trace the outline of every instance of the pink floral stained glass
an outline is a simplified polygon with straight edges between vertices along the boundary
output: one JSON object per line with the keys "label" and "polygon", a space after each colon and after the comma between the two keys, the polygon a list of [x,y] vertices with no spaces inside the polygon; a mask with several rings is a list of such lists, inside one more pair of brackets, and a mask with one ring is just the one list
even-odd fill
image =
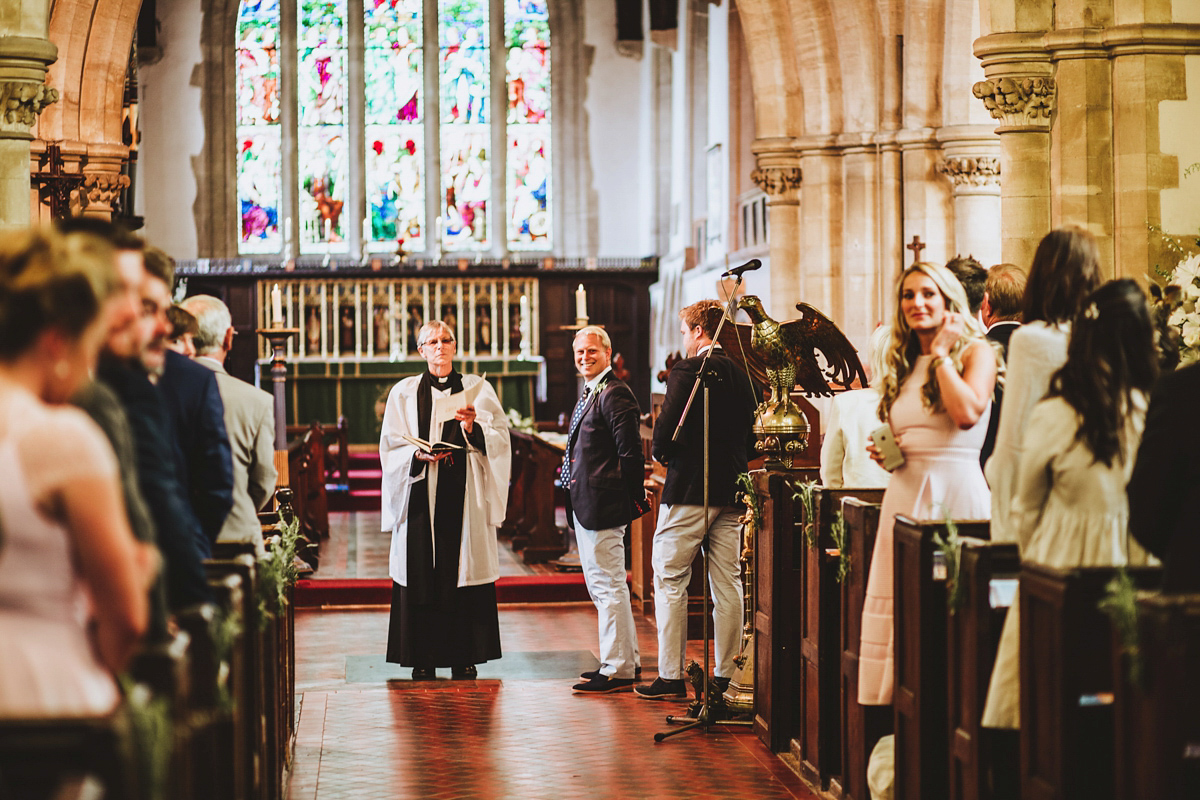
{"label": "pink floral stained glass", "polygon": [[552,229],[550,209],[551,169],[550,37],[547,0],[505,0],[505,34],[507,53],[508,110],[506,115],[508,151],[506,159],[507,197],[507,238],[509,249],[548,250],[552,247]]}
{"label": "pink floral stained glass", "polygon": [[236,59],[237,67],[236,94],[237,134],[238,148],[236,162],[239,211],[238,253],[272,253],[281,251],[282,242],[279,221],[282,169],[280,133],[279,64],[279,15],[278,0],[247,0],[239,6]]}
{"label": "pink floral stained glass", "polygon": [[300,242],[301,253],[345,252],[347,248],[343,214],[348,177],[348,152],[346,124],[346,103],[348,86],[346,78],[347,43],[346,29],[347,21],[346,0],[299,0],[297,5],[298,45],[298,119]]}
{"label": "pink floral stained glass", "polygon": [[408,253],[425,247],[424,139],[422,17],[422,0],[364,0],[366,140],[366,186],[369,242],[388,242],[391,250],[398,246]]}
{"label": "pink floral stained glass", "polygon": [[439,207],[441,246],[446,251],[481,250],[491,247],[488,208],[490,197],[490,56],[488,10],[488,0],[439,0],[439,48],[441,199]]}

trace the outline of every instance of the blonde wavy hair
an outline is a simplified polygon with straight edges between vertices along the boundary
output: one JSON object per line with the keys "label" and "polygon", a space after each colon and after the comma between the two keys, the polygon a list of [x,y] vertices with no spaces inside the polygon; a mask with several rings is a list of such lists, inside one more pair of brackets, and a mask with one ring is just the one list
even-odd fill
{"label": "blonde wavy hair", "polygon": [[[976,341],[988,342],[983,329],[977,318],[970,312],[965,290],[956,277],[944,267],[930,262],[918,262],[904,269],[896,283],[896,305],[890,336],[885,355],[886,368],[880,385],[881,399],[878,409],[880,421],[888,421],[890,410],[899,395],[901,386],[913,370],[917,357],[921,354],[919,340],[908,324],[901,309],[903,286],[908,277],[919,272],[932,280],[943,296],[947,313],[956,312],[964,318],[965,330],[950,352],[950,358],[958,372],[962,373],[962,353]],[[932,370],[921,390],[923,407],[935,412],[944,411],[939,385]],[[996,348],[991,349],[996,354],[998,370],[1003,368],[1003,362]]]}

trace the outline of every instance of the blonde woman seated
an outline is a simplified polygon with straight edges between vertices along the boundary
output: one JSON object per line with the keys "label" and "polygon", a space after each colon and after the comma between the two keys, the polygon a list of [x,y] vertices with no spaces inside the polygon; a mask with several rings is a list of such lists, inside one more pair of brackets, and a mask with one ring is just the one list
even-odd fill
{"label": "blonde woman seated", "polygon": [[870,335],[866,368],[870,385],[866,388],[844,392],[835,396],[831,402],[826,431],[822,443],[820,472],[822,485],[831,488],[885,488],[890,475],[872,459],[866,449],[870,432],[879,427],[878,408],[881,397],[878,387],[885,373],[884,354],[891,335],[891,329],[881,325]]}
{"label": "blonde woman seated", "polygon": [[[1128,506],[1125,488],[1132,471],[1145,420],[1148,393],[1158,373],[1153,325],[1145,298],[1136,281],[1121,279],[1107,283],[1087,298],[1072,327],[1065,365],[1053,375],[1048,396],[1035,405],[1030,415],[1018,471],[1013,510],[1022,560],[1061,568],[1146,563],[1147,555],[1128,533]],[[995,728],[1019,728],[1019,599],[1015,599],[1007,613],[983,715],[983,725]]]}
{"label": "blonde woman seated", "polygon": [[[891,340],[886,353],[887,372],[881,384],[880,419],[889,423],[905,462],[892,473],[884,496],[862,618],[858,702],[867,705],[889,705],[893,699],[893,526],[896,513],[919,519],[986,519],[990,509],[990,495],[979,464],[979,454],[986,432],[999,358],[974,316],[970,314],[964,289],[949,271],[935,264],[915,263],[900,276]],[[868,449],[878,462],[883,460],[872,444]]]}
{"label": "blonde woman seated", "polygon": [[86,234],[16,233],[0,239],[0,477],[0,700],[0,717],[99,715],[113,710],[119,698],[113,674],[124,668],[148,622],[147,590],[159,562],[154,547],[135,541],[126,517],[114,455],[104,434],[82,411],[63,405],[90,373],[108,328],[104,305],[117,287],[111,249]]}

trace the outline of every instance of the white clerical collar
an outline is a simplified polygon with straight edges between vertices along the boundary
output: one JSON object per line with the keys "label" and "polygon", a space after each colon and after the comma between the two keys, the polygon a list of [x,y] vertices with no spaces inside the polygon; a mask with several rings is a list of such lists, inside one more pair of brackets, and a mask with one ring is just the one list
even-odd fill
{"label": "white clerical collar", "polygon": [[601,381],[612,371],[611,366],[604,369],[601,373],[585,383],[586,390],[589,392],[594,391]]}

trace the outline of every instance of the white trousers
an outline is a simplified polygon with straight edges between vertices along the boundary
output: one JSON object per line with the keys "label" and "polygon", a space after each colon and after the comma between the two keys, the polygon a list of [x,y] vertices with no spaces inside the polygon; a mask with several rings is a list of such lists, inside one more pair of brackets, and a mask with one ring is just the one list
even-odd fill
{"label": "white trousers", "polygon": [[[704,534],[704,510],[702,506],[682,505],[662,505],[653,542],[652,562],[654,571],[655,609],[659,647],[659,677],[668,680],[683,679],[687,636],[687,588],[691,577],[693,560],[700,549]],[[737,521],[741,512],[731,507],[709,507],[709,585],[714,605],[713,637],[716,662],[714,672],[717,677],[732,677],[735,669],[734,658],[739,654],[743,624],[743,591],[739,561],[741,524]]]}
{"label": "white trousers", "polygon": [[636,668],[640,666],[640,657],[625,565],[624,528],[613,528],[594,531],[585,528],[572,514],[580,559],[589,595],[597,609],[598,619],[600,672],[604,675],[621,679],[632,679]]}

